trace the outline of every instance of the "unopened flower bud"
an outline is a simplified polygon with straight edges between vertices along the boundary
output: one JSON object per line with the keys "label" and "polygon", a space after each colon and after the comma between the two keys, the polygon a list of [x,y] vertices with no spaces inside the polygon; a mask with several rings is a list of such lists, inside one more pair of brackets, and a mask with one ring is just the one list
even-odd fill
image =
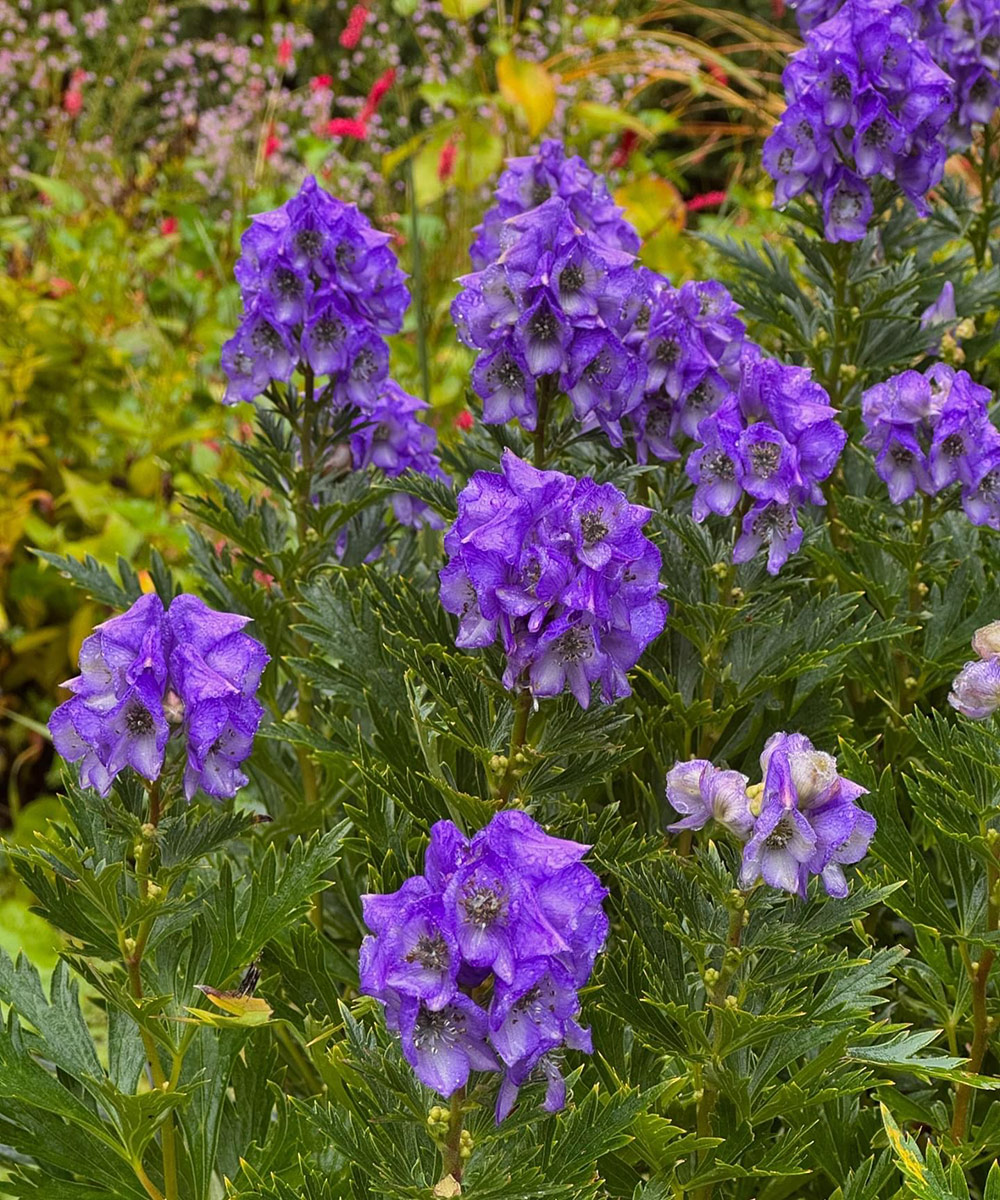
{"label": "unopened flower bud", "polygon": [[972,647],[975,653],[982,659],[989,659],[1000,655],[1000,621],[994,621],[987,625],[977,629],[972,639]]}
{"label": "unopened flower bud", "polygon": [[177,726],[183,724],[185,713],[185,707],[183,701],[176,691],[169,689],[166,694],[163,701],[163,713],[168,724]]}
{"label": "unopened flower bud", "polygon": [[736,995],[727,995],[725,999],[725,1005],[728,1010],[736,1010],[738,1007],[738,1001]]}
{"label": "unopened flower bud", "polygon": [[846,382],[853,382],[856,378],[859,370],[855,364],[845,363],[840,365],[838,374],[841,379]]}

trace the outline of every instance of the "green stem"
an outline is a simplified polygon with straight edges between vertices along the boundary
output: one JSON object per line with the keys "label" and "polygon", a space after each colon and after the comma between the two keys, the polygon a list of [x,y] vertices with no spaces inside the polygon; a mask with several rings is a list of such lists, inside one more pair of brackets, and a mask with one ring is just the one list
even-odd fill
{"label": "green stem", "polygon": [[[160,1130],[164,1188],[162,1197],[147,1179],[140,1163],[135,1165],[138,1179],[153,1200],[179,1200],[176,1132],[172,1113],[168,1113]],[[150,886],[149,871],[156,829],[162,814],[160,781],[156,780],[148,786],[148,822],[143,832],[143,840],[136,858],[136,875],[139,894],[144,901],[149,899]],[[135,939],[131,944],[120,932],[119,941],[128,977],[130,994],[138,1006],[144,997],[141,970],[143,957],[155,920],[155,915],[149,915],[141,923]],[[164,1072],[154,1040],[148,1032],[140,1026],[139,1030],[154,1087],[167,1092],[172,1084]]]}
{"label": "green stem", "polygon": [[994,126],[992,122],[984,127],[983,136],[982,157],[980,163],[979,177],[981,198],[981,211],[970,232],[969,240],[975,259],[977,270],[984,270],[993,213],[992,192],[994,182],[993,163]]}
{"label": "green stem", "polygon": [[[969,1054],[968,1073],[980,1074],[988,1045],[989,1025],[987,998],[990,973],[997,953],[991,948],[985,950],[978,962],[972,961],[966,951],[963,956],[971,986],[973,1011],[972,1016],[973,1038]],[[956,1090],[951,1135],[954,1142],[959,1143],[966,1138],[974,1089],[969,1084],[959,1084]],[[995,932],[1000,924],[1000,906],[996,903],[999,877],[996,855],[1000,839],[993,836],[992,841],[993,857],[987,869],[987,933]]]}
{"label": "green stem", "polygon": [[834,284],[833,333],[829,371],[825,381],[827,390],[835,407],[841,408],[843,403],[841,370],[846,360],[847,345],[848,271],[850,259],[850,245],[846,243],[837,243],[830,247],[831,259],[831,269]]}
{"label": "green stem", "polygon": [[[712,1065],[718,1068],[725,1030],[720,1011],[724,1006],[729,992],[729,986],[736,969],[745,921],[746,903],[743,893],[736,893],[730,911],[729,924],[723,957],[715,980],[709,991],[708,1006],[715,1011],[712,1018]],[[707,1137],[712,1135],[712,1118],[718,1097],[717,1090],[704,1074],[697,1110],[697,1130],[700,1137]],[[695,1193],[695,1200],[712,1200],[713,1184],[702,1185]]]}
{"label": "green stem", "polygon": [[497,788],[496,799],[503,804],[508,800],[519,775],[522,764],[518,764],[516,760],[525,743],[527,728],[533,702],[531,690],[525,687],[518,694],[516,699],[510,746],[507,763],[504,769],[504,773]]}
{"label": "green stem", "polygon": [[547,376],[541,379],[538,388],[538,408],[536,422],[536,426],[533,437],[533,463],[536,468],[544,469],[547,459],[547,449],[546,445],[547,423],[551,401],[554,395],[555,377]]}
{"label": "green stem", "polygon": [[463,1108],[465,1097],[465,1087],[460,1087],[452,1095],[450,1103],[448,1134],[442,1150],[442,1182],[450,1175],[456,1183],[460,1183],[464,1166],[461,1155],[461,1137],[463,1126]]}
{"label": "green stem", "polygon": [[426,404],[430,405],[430,386],[426,328],[422,250],[419,232],[416,195],[412,159],[407,161],[410,208],[410,218],[413,278],[412,294],[416,312],[417,324],[417,346],[421,381],[422,397]]}

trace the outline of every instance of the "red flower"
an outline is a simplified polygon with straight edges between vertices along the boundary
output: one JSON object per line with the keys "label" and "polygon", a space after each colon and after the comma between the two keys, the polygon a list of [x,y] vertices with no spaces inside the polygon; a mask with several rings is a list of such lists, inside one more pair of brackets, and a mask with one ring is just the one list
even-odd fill
{"label": "red flower", "polygon": [[179,223],[177,216],[168,216],[161,221],[160,226],[160,233],[164,236],[169,236],[174,234],[178,231]]}
{"label": "red flower", "polygon": [[784,0],[772,0],[772,11],[773,19],[777,21],[783,17],[785,12],[785,5]]}
{"label": "red flower", "polygon": [[454,139],[448,139],[441,150],[438,162],[437,173],[439,181],[443,183],[451,177],[454,171],[456,152],[456,143]]}
{"label": "red flower", "polygon": [[322,74],[310,79],[309,83],[310,89],[315,92],[332,88],[332,76],[328,74]]}
{"label": "red flower", "polygon": [[707,69],[709,73],[721,86],[729,86],[729,76],[715,63],[709,63]]}
{"label": "red flower", "polygon": [[633,130],[625,130],[622,134],[618,146],[609,160],[609,168],[621,168],[626,166],[639,141],[638,134]]}
{"label": "red flower", "polygon": [[268,132],[263,149],[263,158],[266,160],[270,159],[281,147],[281,140],[275,133],[273,124],[269,126]]}
{"label": "red flower", "polygon": [[72,73],[69,85],[63,97],[62,106],[69,115],[74,117],[79,114],[83,106],[82,84],[86,78],[86,72],[76,68]]}
{"label": "red flower", "polygon": [[396,77],[396,68],[390,68],[380,76],[373,85],[370,91],[361,114],[361,121],[366,122],[374,114],[385,95],[392,86]]}
{"label": "red flower", "polygon": [[367,140],[367,125],[365,121],[352,118],[334,118],[328,122],[326,128],[329,135],[333,137],[350,137],[359,140]]}
{"label": "red flower", "polygon": [[342,47],[352,50],[358,43],[365,26],[368,16],[367,6],[363,4],[356,4],[349,14],[346,26],[339,36],[339,42]]}
{"label": "red flower", "polygon": [[473,414],[467,410],[462,410],[454,419],[454,426],[463,432],[467,432],[473,428],[474,422]]}
{"label": "red flower", "polygon": [[689,212],[695,212],[707,208],[718,207],[724,203],[727,197],[725,191],[711,191],[693,197],[686,202],[686,207]]}
{"label": "red flower", "polygon": [[49,280],[48,287],[48,295],[53,298],[57,299],[75,290],[75,285],[70,281],[64,278],[58,277],[53,277]]}
{"label": "red flower", "polygon": [[285,37],[280,41],[277,51],[277,61],[278,65],[284,68],[291,62],[293,51],[293,44],[290,38]]}

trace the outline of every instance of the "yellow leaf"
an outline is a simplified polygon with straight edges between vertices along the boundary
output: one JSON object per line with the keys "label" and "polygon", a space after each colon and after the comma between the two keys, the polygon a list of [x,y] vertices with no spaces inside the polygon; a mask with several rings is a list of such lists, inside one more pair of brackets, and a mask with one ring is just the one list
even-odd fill
{"label": "yellow leaf", "polygon": [[458,20],[468,20],[486,9],[492,0],[442,0],[441,7],[443,14],[447,17]]}
{"label": "yellow leaf", "polygon": [[671,276],[685,272],[680,235],[685,223],[685,206],[682,198],[673,183],[654,175],[643,175],[619,189],[614,194],[615,201],[624,208],[627,219],[635,226],[643,242],[640,254],[642,262],[650,268]]}
{"label": "yellow leaf", "polygon": [[230,1016],[221,1018],[216,1014],[199,1009],[187,1008],[188,1012],[197,1020],[203,1023],[217,1025],[221,1022],[226,1025],[255,1026],[267,1023],[271,1019],[272,1009],[265,999],[249,995],[241,995],[236,992],[223,992],[205,985],[197,985],[198,989],[215,1005]]}
{"label": "yellow leaf", "polygon": [[534,138],[547,126],[553,115],[556,99],[556,87],[554,78],[541,63],[517,59],[511,52],[497,60],[496,69],[499,88],[503,98],[523,116],[530,135]]}

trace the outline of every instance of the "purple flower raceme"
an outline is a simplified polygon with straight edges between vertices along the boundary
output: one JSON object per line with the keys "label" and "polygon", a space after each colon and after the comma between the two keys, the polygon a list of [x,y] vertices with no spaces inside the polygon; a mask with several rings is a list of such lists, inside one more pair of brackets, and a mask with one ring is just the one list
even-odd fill
{"label": "purple flower raceme", "polygon": [[670,829],[700,829],[712,819],[733,833],[744,845],[740,885],[746,889],[762,878],[769,886],[805,896],[810,874],[819,876],[829,896],[846,897],[847,885],[843,867],[864,857],[875,830],[875,819],[855,802],[866,790],[840,775],[834,757],[816,749],[803,734],[775,733],[766,743],[760,760],[763,782],[748,789],[746,777],[736,772],[723,770],[706,761],[679,762],[667,775],[667,797],[674,809],[685,816]]}
{"label": "purple flower raceme", "polygon": [[604,179],[592,171],[579,156],[567,156],[562,142],[550,139],[543,142],[535,154],[508,160],[507,167],[500,177],[495,193],[495,203],[485,214],[469,253],[477,270],[483,269],[500,257],[503,225],[510,219],[537,207],[556,196],[567,204],[576,226],[593,233],[604,245],[634,254],[641,245],[637,233],[611,198]]}
{"label": "purple flower raceme", "polygon": [[505,220],[500,233],[500,256],[480,271],[462,278],[462,290],[452,304],[452,314],[463,342],[480,353],[473,370],[473,386],[484,403],[483,418],[486,423],[504,423],[517,417],[525,429],[535,430],[540,398],[557,391],[568,395],[576,419],[601,425],[614,445],[622,445],[621,419],[640,403],[644,383],[643,356],[625,343],[644,295],[643,275],[637,270],[633,254],[601,239],[597,233],[578,223],[571,204],[555,196],[533,209]]}
{"label": "purple flower raceme", "polygon": [[199,787],[209,795],[229,798],[248,782],[240,767],[248,756],[264,709],[255,697],[261,674],[269,659],[263,645],[242,631],[249,617],[212,611],[199,597],[181,593],[165,611],[157,594],[142,595],[128,611],[101,624],[81,645],[80,675],[63,685],[75,694],[52,712],[49,725],[57,751],[69,762],[80,762],[81,783],[107,796],[115,777],[128,765],[149,782],[160,776],[168,741],[173,737],[186,740],[185,792],[189,800]]}
{"label": "purple flower raceme", "polygon": [[971,523],[1000,529],[1000,434],[989,420],[988,409],[990,390],[975,383],[966,371],[957,371],[943,363],[936,363],[924,373],[909,370],[869,389],[862,397],[862,414],[867,430],[862,442],[876,453],[875,464],[879,477],[888,485],[890,500],[898,505],[918,492],[931,496],[954,484],[960,485],[963,508]]}
{"label": "purple flower raceme", "polygon": [[926,192],[941,180],[949,146],[946,127],[954,112],[954,85],[950,76],[938,66],[920,33],[917,14],[903,0],[846,0],[833,15],[806,30],[806,46],[792,57],[782,76],[788,103],[780,123],[764,145],[764,165],[776,182],[775,202],[780,206],[805,191],[821,202],[828,241],[855,241],[863,238],[874,210],[869,181],[878,174],[895,182],[921,215],[926,215]]}
{"label": "purple flower raceme", "polygon": [[955,80],[957,104],[949,129],[952,148],[961,149],[969,146],[973,135],[973,126],[988,123],[1000,105],[1000,9],[995,0],[957,0],[948,8],[945,18],[937,23],[930,38],[931,49],[937,61]]}
{"label": "purple flower raceme", "polygon": [[579,1025],[578,989],[586,984],[609,927],[601,905],[607,892],[594,872],[581,861],[590,847],[550,836],[524,812],[501,811],[469,841],[450,820],[433,825],[422,874],[409,878],[395,894],[362,896],[364,919],[372,933],[362,944],[359,962],[361,990],[382,1002],[388,1027],[399,1034],[404,1055],[422,1082],[447,1097],[467,1082],[471,1071],[504,1071],[495,1117],[501,1122],[512,1109],[520,1086],[537,1076],[548,1082],[544,1107],[550,1112],[562,1106],[566,1090],[558,1064],[564,1047],[591,1052],[590,1033]]}
{"label": "purple flower raceme", "polygon": [[440,573],[440,596],[445,609],[459,617],[457,645],[466,648],[491,646],[498,637],[508,658],[503,683],[510,689],[528,687],[536,697],[551,697],[569,688],[584,709],[589,705],[592,685],[599,682],[604,703],[631,693],[626,674],[635,665],[644,648],[663,630],[668,605],[659,596],[660,550],[641,532],[650,510],[632,504],[614,486],[534,468],[506,450],[500,474],[477,471],[458,498],[458,518],[444,538],[449,561]]}
{"label": "purple flower raceme", "polygon": [[953,682],[949,702],[961,714],[973,720],[985,720],[1000,708],[1000,620],[978,630],[972,640],[972,648],[979,658],[966,663]]}
{"label": "purple flower raceme", "polygon": [[696,487],[693,503],[694,519],[702,522],[709,513],[729,516],[745,496],[749,506],[733,553],[736,563],[748,561],[763,547],[768,547],[768,571],[775,575],[800,545],[803,534],[797,518],[801,505],[825,503],[820,484],[831,474],[847,439],[825,390],[812,380],[809,370],[766,357],[756,344],[745,342],[742,346],[737,387],[720,398],[713,411],[698,422],[695,434],[702,445],[689,456],[685,469]]}
{"label": "purple flower raceme", "polygon": [[388,368],[388,351],[383,335],[398,332],[410,298],[387,235],[374,229],[356,207],[333,198],[309,176],[295,196],[279,209],[256,216],[242,239],[242,252],[235,271],[242,292],[244,314],[236,334],[222,348],[222,364],[229,380],[224,401],[253,400],[273,381],[287,382],[300,364],[307,364],[318,377],[329,377],[331,399],[356,405],[375,400]]}

